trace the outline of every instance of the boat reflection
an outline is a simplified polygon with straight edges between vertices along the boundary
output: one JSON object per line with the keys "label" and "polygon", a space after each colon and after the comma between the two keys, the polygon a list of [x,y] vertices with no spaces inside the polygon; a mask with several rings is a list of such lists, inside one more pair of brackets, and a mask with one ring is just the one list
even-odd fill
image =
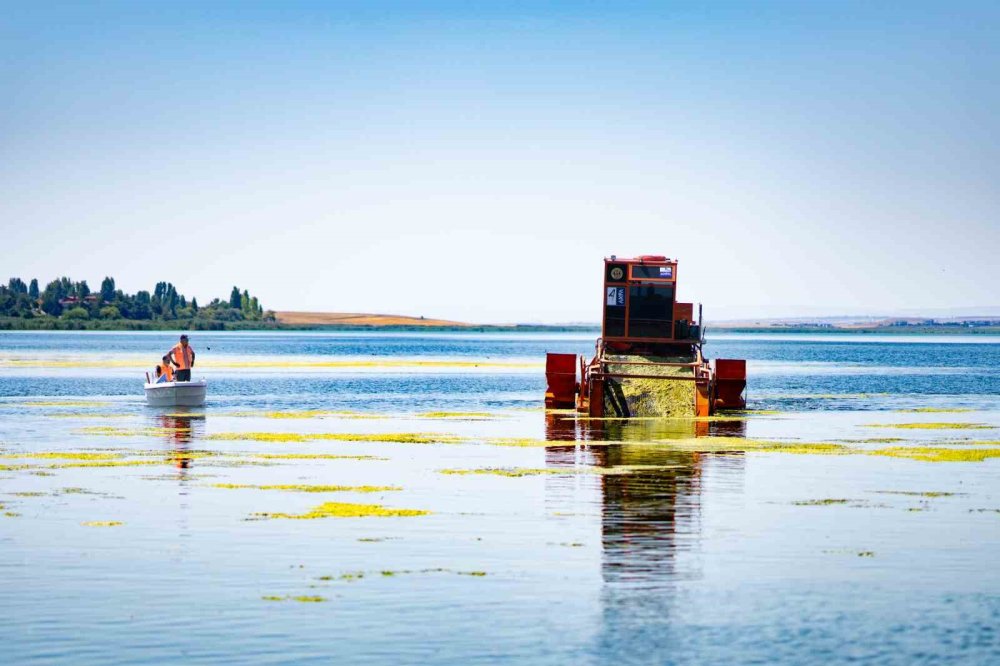
{"label": "boat reflection", "polygon": [[176,408],[177,411],[157,415],[157,423],[163,434],[167,447],[167,457],[177,469],[179,478],[184,479],[194,457],[192,453],[192,444],[204,435],[205,425],[205,414],[187,411],[183,408]]}

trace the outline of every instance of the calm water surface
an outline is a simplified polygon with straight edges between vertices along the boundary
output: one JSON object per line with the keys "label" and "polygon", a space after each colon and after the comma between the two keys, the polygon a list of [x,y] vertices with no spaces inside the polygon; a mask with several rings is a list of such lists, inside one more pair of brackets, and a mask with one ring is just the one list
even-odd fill
{"label": "calm water surface", "polygon": [[[544,351],[592,353],[593,335],[201,333],[191,336],[199,361],[194,374],[210,380],[209,405],[194,412],[155,411],[143,405],[142,375],[177,339],[161,333],[1,333],[0,343],[0,620],[4,661],[85,664],[161,662],[525,663],[996,663],[1000,656],[1000,484],[1000,338],[720,335],[710,341],[708,355],[750,359],[749,414],[711,421],[592,421],[542,410]],[[425,514],[313,517],[324,502],[368,514],[404,509]]]}

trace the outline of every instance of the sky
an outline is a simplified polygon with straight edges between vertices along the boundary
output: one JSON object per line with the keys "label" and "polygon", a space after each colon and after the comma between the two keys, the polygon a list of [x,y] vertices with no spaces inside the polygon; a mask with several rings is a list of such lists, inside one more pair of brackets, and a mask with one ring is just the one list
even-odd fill
{"label": "sky", "polygon": [[0,21],[0,277],[87,279],[93,289],[109,274],[129,293],[167,280],[202,303],[245,287],[270,309],[390,313],[478,322],[593,322],[600,318],[602,257],[661,253],[678,260],[678,298],[704,303],[706,319],[997,309],[996,263],[1000,248],[1000,3],[992,2],[468,2],[148,2],[4,2]]}

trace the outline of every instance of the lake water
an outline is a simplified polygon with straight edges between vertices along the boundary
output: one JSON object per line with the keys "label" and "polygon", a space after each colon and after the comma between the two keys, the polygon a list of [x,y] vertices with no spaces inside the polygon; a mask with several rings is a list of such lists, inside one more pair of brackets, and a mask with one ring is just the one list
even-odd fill
{"label": "lake water", "polygon": [[150,409],[143,404],[142,375],[177,340],[172,333],[0,333],[0,633],[4,662],[88,664],[186,662],[495,663],[997,663],[1000,648],[1000,338],[720,335],[709,339],[707,356],[749,358],[749,412],[725,419],[594,421],[542,410],[544,351],[593,353],[593,334],[192,333],[199,375],[210,381],[207,407],[189,413]]}

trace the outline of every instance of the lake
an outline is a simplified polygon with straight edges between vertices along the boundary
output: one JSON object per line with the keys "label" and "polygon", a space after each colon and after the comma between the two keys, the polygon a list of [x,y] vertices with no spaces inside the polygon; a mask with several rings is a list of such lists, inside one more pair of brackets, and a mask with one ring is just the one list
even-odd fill
{"label": "lake", "polygon": [[1000,657],[1000,483],[1000,337],[724,334],[709,337],[706,356],[749,359],[748,411],[718,419],[591,420],[543,409],[545,351],[593,354],[593,334],[191,333],[197,359],[194,376],[209,380],[209,402],[202,410],[170,412],[144,406],[142,376],[177,340],[169,333],[4,332],[0,334],[0,630],[5,662],[86,664],[187,662],[278,663],[677,663],[995,663]]}

